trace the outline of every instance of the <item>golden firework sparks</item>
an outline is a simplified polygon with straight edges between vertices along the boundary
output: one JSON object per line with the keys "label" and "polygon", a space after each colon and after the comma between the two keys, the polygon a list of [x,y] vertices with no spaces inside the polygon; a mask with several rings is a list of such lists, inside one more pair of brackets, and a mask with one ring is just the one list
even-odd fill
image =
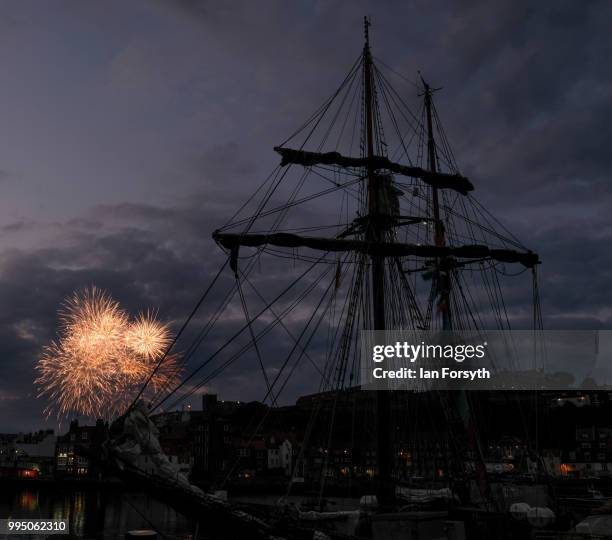
{"label": "golden firework sparks", "polygon": [[[59,313],[60,317],[59,339],[44,347],[37,364],[39,395],[47,397],[51,401],[46,413],[61,416],[76,413],[88,416],[109,418],[123,412],[143,384],[151,374],[171,342],[170,332],[167,326],[159,322],[151,312],[141,314],[132,321],[118,303],[102,290],[94,287],[75,293],[63,303]],[[152,393],[178,382],[180,371],[177,355],[169,355],[162,363],[152,378],[149,386]]]}
{"label": "golden firework sparks", "polygon": [[170,344],[171,340],[170,333],[167,327],[155,319],[155,316],[150,312],[139,314],[137,318],[130,324],[125,336],[127,347],[139,355],[152,359],[159,359],[164,353]]}

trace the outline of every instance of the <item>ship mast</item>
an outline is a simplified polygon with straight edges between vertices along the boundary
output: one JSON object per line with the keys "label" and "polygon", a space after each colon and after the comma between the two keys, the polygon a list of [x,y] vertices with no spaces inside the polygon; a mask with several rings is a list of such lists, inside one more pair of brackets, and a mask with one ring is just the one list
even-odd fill
{"label": "ship mast", "polygon": [[[380,182],[373,165],[374,161],[373,106],[372,62],[369,44],[369,19],[364,16],[364,43],[363,60],[364,80],[365,126],[367,161],[368,225],[367,230],[367,241],[374,245],[384,243],[385,231],[383,225],[383,218],[380,206]],[[385,505],[392,502],[394,494],[392,488],[392,474],[394,454],[392,432],[390,422],[391,411],[389,391],[379,390],[376,393],[376,429],[377,439],[378,485],[377,496],[380,504]],[[382,331],[386,330],[385,302],[385,258],[377,253],[370,254],[371,271],[373,320],[374,331]]]}
{"label": "ship mast", "polygon": [[[438,309],[442,315],[442,330],[452,330],[452,325],[450,305],[450,278],[449,271],[442,266],[440,257],[438,258],[436,268],[436,277],[435,284],[439,296],[438,305]],[[421,80],[424,86],[424,101],[425,105],[428,135],[427,141],[428,155],[428,169],[432,174],[437,174],[437,157],[432,118],[432,94],[438,89],[432,89],[421,76]],[[440,212],[438,188],[435,186],[431,186],[433,218],[434,220],[434,245],[443,249],[446,243],[444,223],[441,219]]]}

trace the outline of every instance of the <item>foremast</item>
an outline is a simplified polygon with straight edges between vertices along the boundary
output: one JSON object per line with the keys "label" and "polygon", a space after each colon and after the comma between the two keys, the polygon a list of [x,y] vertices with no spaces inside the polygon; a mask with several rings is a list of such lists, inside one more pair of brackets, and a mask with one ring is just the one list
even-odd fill
{"label": "foremast", "polygon": [[[441,259],[437,257],[436,264],[436,277],[435,286],[437,287],[438,299],[438,311],[442,317],[442,329],[445,331],[452,331],[451,306],[451,283],[449,265],[443,264]],[[421,78],[424,88],[424,97],[427,127],[428,168],[431,173],[436,174],[438,169],[437,164],[437,157],[432,118],[432,94],[437,89],[432,89],[421,76]],[[432,206],[434,229],[434,245],[440,248],[444,248],[446,244],[444,223],[441,218],[440,209],[438,187],[434,185],[431,189]]]}
{"label": "foremast", "polygon": [[[367,181],[368,207],[366,238],[369,243],[377,245],[385,242],[385,220],[380,203],[380,185],[379,178],[373,166],[374,151],[373,116],[373,103],[372,59],[369,43],[369,19],[364,17],[364,47],[363,54],[365,118],[366,130]],[[391,419],[390,393],[379,389],[376,393],[376,429],[377,441],[378,483],[377,495],[379,503],[383,506],[389,505],[394,500],[394,491],[392,479],[392,471],[395,452],[390,419]],[[374,330],[383,332],[386,328],[385,301],[385,257],[373,251],[370,255],[371,271],[373,320]]]}

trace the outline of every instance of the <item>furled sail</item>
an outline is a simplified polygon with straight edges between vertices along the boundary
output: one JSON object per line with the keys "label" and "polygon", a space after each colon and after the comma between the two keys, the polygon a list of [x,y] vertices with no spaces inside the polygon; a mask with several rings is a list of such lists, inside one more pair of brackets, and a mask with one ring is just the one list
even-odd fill
{"label": "furled sail", "polygon": [[400,257],[413,256],[429,258],[489,259],[507,263],[519,263],[526,267],[531,268],[540,262],[537,254],[531,251],[520,251],[508,249],[498,249],[478,244],[464,245],[455,247],[451,246],[422,245],[416,244],[373,242],[332,238],[309,237],[288,233],[256,234],[242,234],[216,233],[212,236],[216,242],[227,249],[236,250],[241,246],[254,247],[269,245],[291,248],[303,247],[330,252],[338,252],[355,251],[385,257]]}
{"label": "furled sail", "polygon": [[318,153],[279,147],[273,149],[282,156],[281,165],[295,164],[307,167],[317,165],[336,165],[347,168],[368,168],[374,170],[387,170],[393,173],[411,177],[419,178],[428,185],[441,189],[451,189],[465,195],[474,189],[473,184],[465,177],[461,175],[427,171],[419,167],[408,166],[393,162],[384,156],[362,157],[346,157],[337,152]]}

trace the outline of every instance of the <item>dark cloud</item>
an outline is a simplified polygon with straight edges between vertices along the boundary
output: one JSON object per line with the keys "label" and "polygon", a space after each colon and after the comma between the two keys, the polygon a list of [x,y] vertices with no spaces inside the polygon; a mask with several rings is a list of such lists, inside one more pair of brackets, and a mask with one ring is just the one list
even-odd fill
{"label": "dark cloud", "polygon": [[[334,89],[360,51],[362,15],[371,14],[374,54],[395,70],[414,80],[419,69],[434,86],[443,86],[435,100],[461,168],[477,186],[476,196],[530,247],[541,253],[540,284],[547,327],[609,328],[612,323],[611,227],[609,223],[612,120],[612,73],[610,69],[612,8],[606,1],[537,3],[527,1],[467,2],[385,1],[254,2],[162,1],[155,3],[111,3],[109,9],[70,3],[71,9],[32,13],[26,3],[3,21],[2,56],[14,75],[0,91],[1,112],[14,131],[0,142],[1,187],[0,258],[0,431],[40,427],[43,402],[33,399],[33,367],[42,345],[55,335],[57,305],[75,289],[93,284],[107,289],[132,312],[153,307],[177,328],[217,270],[223,256],[209,235],[229,219],[278,161],[271,148],[293,132]],[[228,397],[261,397],[262,386],[255,387],[253,365],[238,363],[215,388]],[[507,279],[507,307],[518,326],[529,324],[530,281],[527,275],[521,285]],[[288,221],[293,227],[337,218],[331,205],[293,210]],[[239,303],[227,313],[217,335],[211,336],[194,362],[206,357],[243,318]],[[271,296],[287,271],[278,261],[254,273],[254,281]],[[271,368],[277,366],[290,339],[278,331],[266,344]],[[401,94],[415,110],[420,106],[415,88],[405,83]],[[313,389],[304,378],[296,378],[287,395]],[[222,300],[223,286],[211,299],[211,306]],[[19,182],[10,181],[7,171],[19,171]],[[279,192],[272,204],[280,204],[286,192]],[[222,282],[228,288],[233,280],[229,273]]]}
{"label": "dark cloud", "polygon": [[[43,346],[56,336],[58,306],[73,291],[94,285],[109,291],[131,315],[150,308],[177,330],[224,260],[222,252],[212,241],[210,234],[217,219],[209,210],[204,217],[201,210],[206,200],[194,200],[190,206],[167,208],[131,204],[95,207],[86,217],[69,221],[64,228],[64,245],[41,248],[25,252],[16,250],[4,253],[0,267],[0,332],[0,397],[4,412],[2,429],[24,428],[23,416],[16,412],[23,407],[33,414],[27,424],[33,428],[41,421],[45,401],[32,399],[36,395],[34,366]],[[187,373],[226,341],[227,337],[244,325],[244,315],[235,301],[193,360],[186,368]],[[220,303],[234,279],[227,270],[178,348],[179,352],[188,347],[214,307]],[[228,372],[223,394],[237,398],[262,398],[263,386],[237,384],[245,375],[242,369],[234,368]],[[287,273],[282,265],[272,263],[263,274],[256,271],[250,279],[270,300]],[[287,348],[288,336],[277,332],[276,337],[265,345],[266,354],[275,359],[269,366],[280,363],[282,348]],[[253,314],[263,305],[251,290],[244,290],[247,296],[255,300],[252,304]],[[241,339],[218,362],[225,361],[230,353],[246,343]],[[237,363],[250,372],[253,364]]]}

